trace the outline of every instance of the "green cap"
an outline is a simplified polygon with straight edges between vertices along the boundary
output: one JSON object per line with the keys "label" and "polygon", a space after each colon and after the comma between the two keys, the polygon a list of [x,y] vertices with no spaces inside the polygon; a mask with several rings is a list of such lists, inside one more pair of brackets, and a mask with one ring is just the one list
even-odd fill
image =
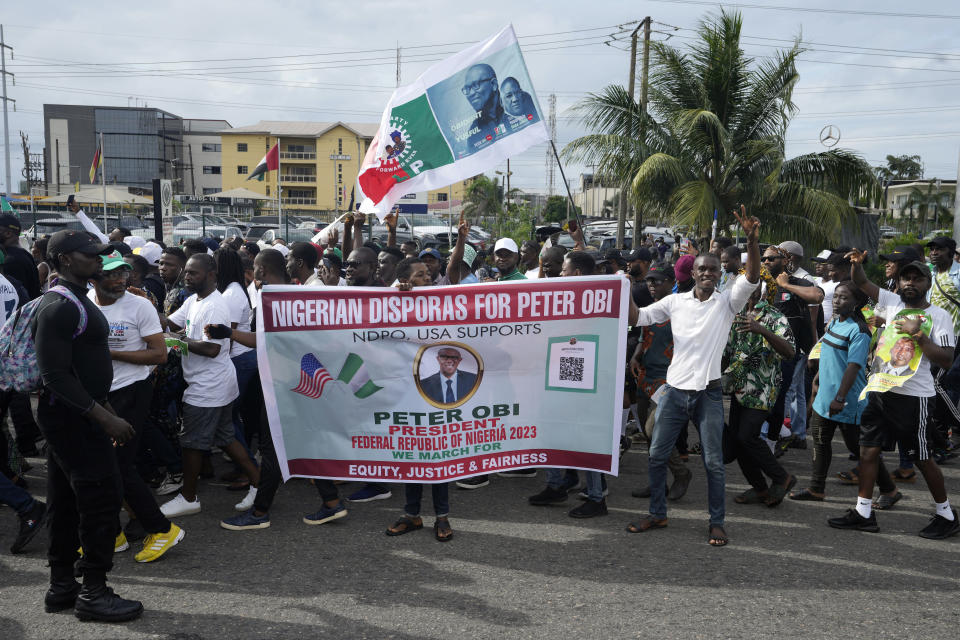
{"label": "green cap", "polygon": [[113,251],[106,255],[102,256],[102,268],[104,271],[108,271],[120,268],[132,269],[132,265],[125,262],[122,255],[117,251]]}
{"label": "green cap", "polygon": [[343,254],[341,250],[337,247],[332,247],[334,248],[328,248],[324,253],[331,252],[335,255],[342,261],[343,259]]}

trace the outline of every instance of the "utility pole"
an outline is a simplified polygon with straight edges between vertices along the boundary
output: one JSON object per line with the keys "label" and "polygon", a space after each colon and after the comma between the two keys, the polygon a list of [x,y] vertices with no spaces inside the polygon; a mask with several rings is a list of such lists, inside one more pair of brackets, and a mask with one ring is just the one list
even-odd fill
{"label": "utility pole", "polygon": [[396,51],[396,87],[400,87],[401,77],[401,49],[398,42],[397,44]]}
{"label": "utility pole", "polygon": [[6,193],[9,194],[13,192],[11,181],[10,154],[8,120],[8,102],[14,102],[14,106],[16,101],[7,97],[7,75],[13,76],[14,74],[7,72],[5,66],[6,50],[10,49],[12,58],[12,53],[13,49],[5,43],[3,33],[3,26],[0,24],[0,75],[2,75],[3,124],[4,146],[5,172],[5,185]]}
{"label": "utility pole", "polygon": [[955,185],[954,212],[953,239],[960,237],[960,158],[958,158],[957,182]]}
{"label": "utility pole", "polygon": [[[648,16],[635,28],[631,35],[630,61],[628,81],[628,92],[632,103],[635,95],[636,62],[638,39],[638,34],[641,28],[645,26],[644,67],[646,69],[651,18]],[[630,187],[629,181],[626,181],[621,187],[617,225],[617,232],[616,241],[618,249],[624,249],[625,226],[627,211],[628,192]],[[632,119],[628,113],[628,120],[627,135],[632,135]],[[635,219],[634,224],[634,242],[638,234]],[[645,81],[642,91],[645,104]]]}
{"label": "utility pole", "polygon": [[[649,52],[650,46],[651,26],[652,20],[650,16],[647,16],[642,23],[644,27],[644,33],[643,54],[641,76],[641,113],[646,117],[648,105]],[[635,207],[634,212],[633,227],[634,231],[633,242],[633,247],[637,248],[642,238],[643,225],[642,222],[642,212],[639,207]],[[645,123],[641,122],[641,140],[645,140]]]}

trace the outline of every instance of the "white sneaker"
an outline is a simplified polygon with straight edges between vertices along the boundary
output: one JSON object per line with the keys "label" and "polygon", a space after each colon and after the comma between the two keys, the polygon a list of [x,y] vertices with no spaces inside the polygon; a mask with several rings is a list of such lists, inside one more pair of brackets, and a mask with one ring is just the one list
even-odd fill
{"label": "white sneaker", "polygon": [[247,494],[242,501],[236,504],[235,507],[236,511],[241,512],[245,512],[252,508],[258,491],[256,487],[250,486]]}
{"label": "white sneaker", "polygon": [[192,502],[187,501],[182,494],[178,493],[176,497],[162,505],[160,509],[164,516],[169,518],[174,517],[199,513],[201,510],[201,505],[198,498]]}
{"label": "white sneaker", "polygon": [[158,495],[168,495],[178,491],[182,488],[183,482],[183,474],[181,473],[175,474],[167,473],[162,482],[154,491]]}

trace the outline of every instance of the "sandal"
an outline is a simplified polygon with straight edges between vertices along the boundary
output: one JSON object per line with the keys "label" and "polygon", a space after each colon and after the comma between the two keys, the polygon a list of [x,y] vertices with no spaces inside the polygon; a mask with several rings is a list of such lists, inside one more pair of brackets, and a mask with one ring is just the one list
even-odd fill
{"label": "sandal", "polygon": [[909,473],[904,473],[904,469],[898,468],[895,471],[891,472],[891,479],[896,482],[915,483],[917,479],[917,475],[915,470],[909,470]]}
{"label": "sandal", "polygon": [[635,523],[631,523],[626,527],[626,531],[632,533],[642,533],[650,530],[666,528],[668,523],[668,519],[657,520],[650,516],[646,516]]}
{"label": "sandal", "polygon": [[423,528],[422,518],[413,518],[406,516],[402,516],[389,528],[384,532],[389,536],[399,536]]}
{"label": "sandal", "polygon": [[446,517],[439,518],[439,516],[434,524],[434,533],[437,540],[443,542],[451,540],[453,536],[453,531]]}
{"label": "sandal", "polygon": [[802,501],[824,501],[826,496],[819,496],[815,494],[808,488],[805,488],[795,492],[790,492],[789,497],[791,500]]}
{"label": "sandal", "polygon": [[797,481],[796,476],[791,474],[786,485],[782,485],[774,484],[769,490],[769,495],[765,503],[768,507],[772,508],[780,505],[790,490],[796,485]]}
{"label": "sandal", "polygon": [[[708,544],[715,547],[720,547],[728,545],[728,539],[725,531],[722,526],[715,526],[711,525],[708,529]],[[720,531],[719,535],[714,534],[713,531]]]}
{"label": "sandal", "polygon": [[739,504],[756,504],[763,503],[770,498],[767,496],[760,496],[758,492],[754,489],[752,487],[734,498],[734,501]]}
{"label": "sandal", "polygon": [[887,510],[892,508],[899,500],[903,498],[903,494],[899,491],[897,491],[892,495],[885,495],[881,494],[873,503],[873,508],[880,510]]}
{"label": "sandal", "polygon": [[837,476],[840,480],[841,484],[852,485],[859,485],[859,477],[858,473],[856,469],[851,469],[850,471],[846,471],[838,472]]}

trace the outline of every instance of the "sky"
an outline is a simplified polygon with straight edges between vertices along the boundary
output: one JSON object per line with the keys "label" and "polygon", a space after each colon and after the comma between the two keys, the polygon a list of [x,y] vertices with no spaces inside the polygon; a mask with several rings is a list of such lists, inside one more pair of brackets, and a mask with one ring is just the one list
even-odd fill
{"label": "sky", "polygon": [[[694,27],[722,4],[696,0],[503,2],[496,0],[474,3],[422,0],[418,2],[202,1],[68,3],[37,1],[3,3],[4,41],[14,49],[6,69],[17,77],[6,87],[18,110],[8,112],[13,189],[22,178],[23,157],[19,132],[27,133],[32,153],[43,150],[43,103],[158,107],[188,118],[226,119],[235,127],[267,120],[378,122],[396,82],[399,45],[401,85],[412,81],[431,64],[513,23],[540,103],[546,111],[550,94],[556,94],[558,149],[589,130],[573,109],[589,93],[629,81],[629,33],[647,14],[653,18],[653,37],[682,49],[691,42]],[[798,111],[787,134],[787,157],[823,150],[819,132],[830,124],[840,131],[839,147],[854,150],[875,166],[889,155],[921,155],[926,178],[956,179],[960,146],[960,47],[957,43],[960,7],[954,0],[928,0],[914,4],[893,1],[759,0],[722,6],[743,12],[744,51],[760,59],[802,37],[803,48],[794,98]],[[511,159],[512,187],[539,193],[546,192],[546,146],[540,145]],[[576,191],[579,173],[590,169],[572,164],[563,168]],[[554,194],[563,186],[557,171]]]}

